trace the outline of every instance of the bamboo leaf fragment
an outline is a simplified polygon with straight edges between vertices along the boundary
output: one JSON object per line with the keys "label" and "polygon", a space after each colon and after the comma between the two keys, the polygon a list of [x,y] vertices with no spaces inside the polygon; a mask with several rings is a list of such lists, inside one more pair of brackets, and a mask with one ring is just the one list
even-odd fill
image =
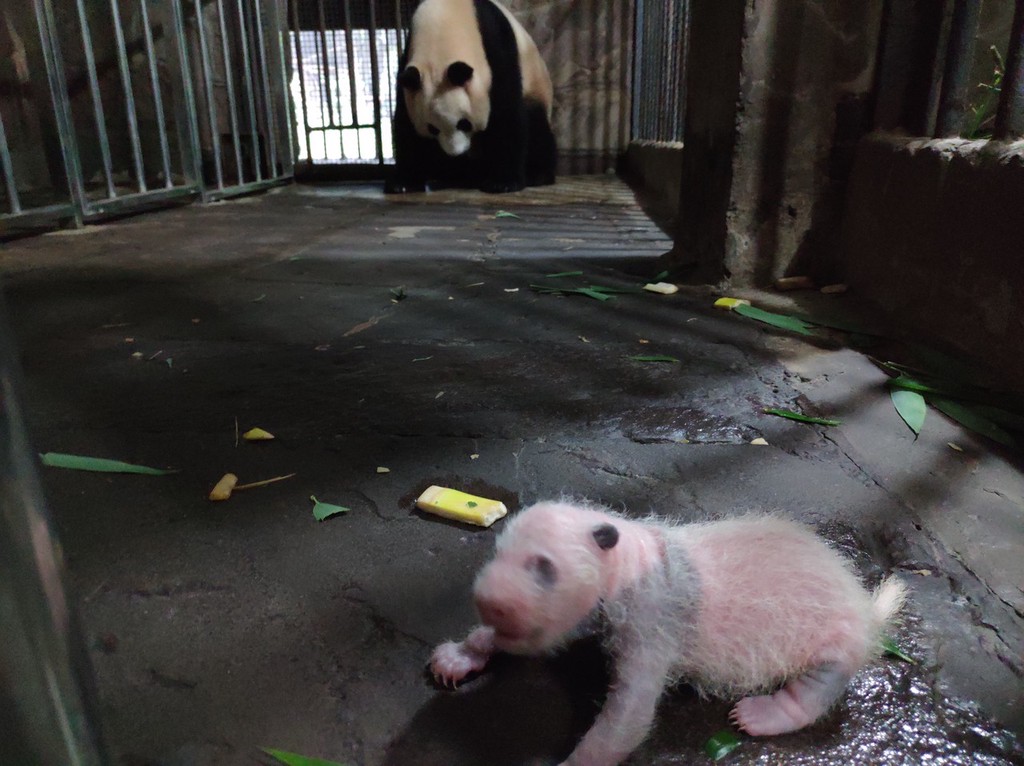
{"label": "bamboo leaf fragment", "polygon": [[709,738],[704,748],[707,755],[713,760],[719,760],[727,755],[740,746],[742,743],[739,737],[731,730],[726,729],[716,733]]}
{"label": "bamboo leaf fragment", "polygon": [[128,473],[146,475],[159,476],[178,473],[178,470],[167,470],[132,464],[121,461],[62,453],[49,452],[39,455],[44,466],[94,472],[115,473]]}
{"label": "bamboo leaf fragment", "polygon": [[809,416],[789,410],[777,408],[764,408],[764,413],[797,421],[810,424],[815,424],[827,426],[837,426],[841,424],[841,421],[832,419],[821,418]]}
{"label": "bamboo leaf fragment", "polygon": [[919,435],[925,419],[927,407],[924,397],[919,392],[900,389],[890,390],[890,397],[897,412],[906,424],[915,434]]}
{"label": "bamboo leaf fragment", "polygon": [[314,758],[271,748],[260,748],[267,754],[288,766],[346,766],[337,762]]}

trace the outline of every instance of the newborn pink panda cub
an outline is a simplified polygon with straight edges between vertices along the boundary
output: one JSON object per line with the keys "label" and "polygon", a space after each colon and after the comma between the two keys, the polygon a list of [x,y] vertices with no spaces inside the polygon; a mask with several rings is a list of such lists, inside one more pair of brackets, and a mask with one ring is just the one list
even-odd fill
{"label": "newborn pink panda cub", "polygon": [[890,577],[872,594],[865,589],[848,562],[805,526],[772,516],[750,516],[701,524],[674,525],[657,521],[636,521],[602,510],[569,503],[544,502],[517,514],[498,538],[495,556],[478,575],[473,594],[482,622],[464,641],[444,643],[435,650],[430,665],[437,680],[451,686],[484,667],[495,651],[532,656],[561,648],[598,609],[605,615],[605,642],[613,661],[613,681],[600,714],[563,766],[617,766],[644,740],[653,722],[658,701],[667,686],[683,678],[705,694],[741,697],[729,717],[740,729],[752,735],[774,735],[801,729],[821,717],[841,697],[852,676],[879,652],[881,630],[899,611],[905,597],[904,585]]}

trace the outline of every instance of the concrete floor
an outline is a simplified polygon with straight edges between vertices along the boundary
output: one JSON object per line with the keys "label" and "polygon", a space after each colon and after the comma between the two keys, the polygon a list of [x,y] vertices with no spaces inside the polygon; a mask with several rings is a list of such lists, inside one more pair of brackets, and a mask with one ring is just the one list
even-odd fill
{"label": "concrete floor", "polygon": [[[1024,700],[1024,483],[1018,462],[931,411],[919,440],[896,418],[878,370],[864,356],[831,341],[811,343],[711,308],[715,292],[693,288],[671,297],[626,294],[609,301],[540,295],[528,288],[553,272],[581,269],[594,281],[628,287],[651,277],[668,242],[614,178],[570,180],[538,193],[491,197],[468,193],[386,200],[371,188],[292,188],[233,202],[158,212],[103,226],[5,245],[0,265],[24,365],[31,433],[40,451],[72,452],[182,469],[169,477],[90,474],[45,468],[43,476],[78,595],[97,677],[105,734],[118,766],[203,766],[269,763],[257,746],[277,747],[358,766],[492,766],[558,763],[588,724],[602,695],[605,668],[599,648],[584,644],[550,660],[506,659],[455,693],[435,689],[423,673],[432,645],[464,633],[473,621],[468,589],[502,525],[479,531],[413,512],[412,498],[433,482],[504,500],[512,509],[563,493],[688,521],[764,507],[810,522],[855,558],[868,580],[897,571],[913,586],[913,608],[896,638],[921,664],[885,659],[858,677],[838,710],[803,734],[746,742],[725,761],[736,764],[1023,764]],[[703,742],[726,725],[727,701],[700,701],[685,685],[664,699],[655,732],[629,764],[707,764]],[[248,482],[297,471],[294,478],[211,505],[205,494],[226,470]],[[762,414],[771,405],[840,416],[839,428],[807,426]],[[800,295],[803,311],[850,314],[856,299]],[[353,509],[320,524],[313,519],[309,495]],[[242,430],[258,425],[278,435],[275,442],[236,445],[236,420]],[[627,359],[636,354],[670,354],[682,364],[650,364]]]}

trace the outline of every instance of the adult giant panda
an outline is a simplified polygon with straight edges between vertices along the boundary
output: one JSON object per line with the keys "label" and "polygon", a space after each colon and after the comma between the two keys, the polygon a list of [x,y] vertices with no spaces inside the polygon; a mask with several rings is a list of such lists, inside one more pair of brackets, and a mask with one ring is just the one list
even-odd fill
{"label": "adult giant panda", "polygon": [[517,191],[527,185],[553,184],[557,151],[550,125],[552,87],[549,73],[532,39],[510,12],[494,0],[423,0],[413,14],[409,42],[400,64],[399,92],[393,126],[396,167],[384,190],[390,193],[424,191],[428,184],[475,187],[494,193]]}

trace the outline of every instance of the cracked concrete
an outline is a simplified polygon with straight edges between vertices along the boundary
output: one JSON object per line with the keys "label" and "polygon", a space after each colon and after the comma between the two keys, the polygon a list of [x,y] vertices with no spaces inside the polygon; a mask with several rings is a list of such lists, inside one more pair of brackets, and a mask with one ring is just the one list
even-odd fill
{"label": "cracked concrete", "polygon": [[[728,760],[738,764],[1024,764],[1018,733],[1024,732],[1024,555],[1020,464],[931,411],[917,441],[892,411],[881,372],[861,354],[827,342],[810,343],[711,308],[712,292],[694,287],[674,296],[622,295],[609,302],[537,294],[528,288],[551,273],[581,269],[591,281],[628,288],[651,277],[668,242],[614,179],[581,179],[534,193],[493,198],[465,192],[395,200],[360,187],[293,188],[235,203],[158,212],[68,237],[31,238],[6,246],[0,263],[25,370],[32,437],[40,451],[76,452],[183,469],[167,477],[114,476],[45,469],[43,476],[77,592],[97,677],[105,733],[118,766],[227,766],[262,763],[258,746],[278,747],[358,766],[516,766],[558,763],[593,717],[607,679],[602,653],[589,643],[547,659],[506,659],[455,694],[434,689],[423,672],[432,645],[465,632],[474,620],[468,590],[499,529],[474,530],[415,512],[412,500],[433,482],[502,500],[511,508],[561,494],[584,496],[636,514],[658,513],[687,521],[764,508],[804,519],[852,557],[870,583],[895,570],[913,586],[913,606],[896,638],[920,664],[883,660],[857,678],[839,709],[802,734],[745,743]],[[637,766],[706,763],[702,744],[726,723],[727,701],[702,701],[684,686],[665,697],[653,736],[629,762]],[[205,495],[225,470],[248,482],[296,471],[297,477],[211,505]],[[765,415],[768,406],[840,417],[838,428],[808,426]],[[235,417],[243,430],[258,425],[277,435],[275,442],[235,445]],[[352,509],[319,524],[312,518],[310,495]],[[849,297],[801,307],[813,313],[852,305]],[[629,356],[674,355],[680,364],[642,363]],[[493,218],[497,208],[516,210],[521,219]]]}

